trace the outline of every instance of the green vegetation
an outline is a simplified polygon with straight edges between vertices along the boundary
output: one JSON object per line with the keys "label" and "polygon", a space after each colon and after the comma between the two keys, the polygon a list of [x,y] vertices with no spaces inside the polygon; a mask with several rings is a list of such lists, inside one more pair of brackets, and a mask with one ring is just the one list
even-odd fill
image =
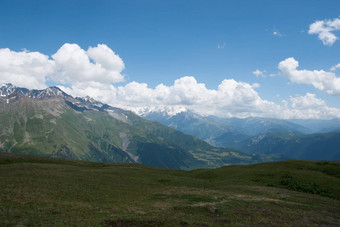
{"label": "green vegetation", "polygon": [[189,171],[156,168],[134,164],[110,164],[56,159],[6,153],[0,153],[0,226],[143,226],[219,226],[230,225],[275,226],[316,226],[321,225],[340,226],[340,162],[285,161],[243,166],[228,166],[216,169],[200,169]]}
{"label": "green vegetation", "polygon": [[164,126],[159,123],[146,120],[131,112],[107,106],[103,108],[95,107],[81,108],[73,104],[81,102],[69,96],[65,97],[58,96],[41,99],[30,98],[17,94],[17,99],[9,103],[0,101],[0,152],[7,152],[46,156],[51,157],[111,163],[139,163],[157,167],[181,169],[210,168],[231,164],[246,164],[277,160],[275,156],[257,155],[251,155],[231,149],[214,147],[197,138]]}
{"label": "green vegetation", "polygon": [[[167,115],[166,112],[152,112],[145,115],[146,119],[157,121],[167,126],[181,131],[187,134],[195,136],[215,146],[221,147],[238,148],[236,146],[242,141],[251,137],[271,132],[294,132],[307,133],[312,131],[307,128],[289,121],[288,120],[268,118],[251,117],[242,119],[238,118],[220,118],[212,116],[202,116],[187,110],[186,112],[182,112],[172,116]],[[328,122],[321,122],[325,124]]]}
{"label": "green vegetation", "polygon": [[322,160],[340,160],[340,133],[338,132],[320,133],[305,135],[298,133],[291,133],[293,132],[285,133],[269,133],[250,138],[243,141],[239,143],[236,147],[248,153],[255,154],[262,154],[266,155],[275,154],[280,154],[292,159]]}

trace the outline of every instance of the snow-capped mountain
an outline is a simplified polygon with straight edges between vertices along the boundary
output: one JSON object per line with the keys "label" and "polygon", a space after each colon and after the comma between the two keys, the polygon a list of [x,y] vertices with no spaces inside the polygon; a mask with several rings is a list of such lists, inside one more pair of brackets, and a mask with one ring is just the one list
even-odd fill
{"label": "snow-capped mountain", "polygon": [[17,87],[9,83],[0,85],[0,103],[6,103],[8,104],[16,100],[21,96],[32,99],[41,100],[49,98],[60,98],[64,99],[66,103],[74,109],[79,111],[90,110],[104,111],[109,113],[113,117],[126,122],[127,120],[127,111],[107,105],[88,96],[84,97],[78,97],[74,98],[64,92],[60,88],[53,86],[55,87],[49,87],[45,89],[39,90],[34,89],[32,90],[25,88]]}
{"label": "snow-capped mountain", "polygon": [[13,152],[62,158],[106,162],[137,162],[143,164],[160,167],[185,169],[215,167],[235,163],[241,164],[254,163],[269,160],[264,156],[258,156],[248,155],[232,149],[214,147],[201,140],[173,129],[164,126],[158,123],[143,119],[133,112],[110,106],[88,97],[80,98],[74,98],[56,87],[52,87],[41,90],[32,90],[16,87],[10,84],[4,84],[0,86],[1,91],[0,102],[0,152]]}
{"label": "snow-capped mountain", "polygon": [[14,95],[19,94],[30,98],[43,99],[49,97],[54,97],[58,96],[63,97],[71,97],[57,87],[49,87],[45,89],[41,90],[35,90],[37,89],[29,90],[31,89],[17,87],[11,84],[12,83],[8,83],[6,84],[2,84],[0,87],[0,96],[3,97],[11,97]]}
{"label": "snow-capped mountain", "polygon": [[183,112],[187,112],[189,110],[184,106],[179,105],[175,106],[160,106],[154,107],[156,106],[150,107],[141,107],[132,109],[132,111],[139,115],[139,116],[144,117],[149,116],[153,114],[157,115],[161,115],[165,118],[171,118],[171,117]]}
{"label": "snow-capped mountain", "polygon": [[[75,98],[65,93],[57,87],[52,87],[41,90],[32,90],[17,87],[11,84],[2,84],[0,88],[0,151],[11,152],[30,152],[57,157],[109,162],[137,162],[162,167],[181,168],[214,167],[232,163],[253,163],[282,157],[280,156],[265,156],[250,154],[246,155],[229,148],[245,149],[244,144],[248,147],[247,140],[251,141],[252,146],[261,145],[261,150],[265,151],[271,148],[272,141],[285,142],[287,133],[293,132],[295,136],[306,128],[285,120],[261,118],[251,118],[241,119],[233,118],[225,119],[209,116],[202,116],[183,107],[174,107],[145,108],[144,117],[154,121],[146,121],[130,111],[110,106],[87,96],[82,98]],[[262,141],[266,142],[271,132],[283,134],[276,134],[266,143],[262,146]],[[326,133],[324,137],[317,136],[309,138],[320,138],[324,141],[328,140]],[[207,143],[227,148],[213,147]],[[330,141],[336,141],[338,133]],[[202,142],[201,138],[209,143]],[[165,127],[155,121],[161,122]],[[312,147],[321,147],[316,145]]]}
{"label": "snow-capped mountain", "polygon": [[10,83],[7,83],[5,84],[0,85],[0,96],[3,97],[8,96],[14,92],[16,92],[14,91],[18,88]]}

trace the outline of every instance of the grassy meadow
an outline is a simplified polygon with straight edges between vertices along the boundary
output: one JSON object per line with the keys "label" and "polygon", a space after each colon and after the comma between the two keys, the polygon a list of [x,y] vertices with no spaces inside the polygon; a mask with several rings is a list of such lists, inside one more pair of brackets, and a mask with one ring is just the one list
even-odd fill
{"label": "grassy meadow", "polygon": [[0,226],[222,226],[226,225],[277,226],[340,226],[340,162],[285,161],[243,166],[228,166],[216,169],[201,169],[190,171],[154,168],[137,164],[107,164],[91,162],[65,160],[5,153],[0,153]]}

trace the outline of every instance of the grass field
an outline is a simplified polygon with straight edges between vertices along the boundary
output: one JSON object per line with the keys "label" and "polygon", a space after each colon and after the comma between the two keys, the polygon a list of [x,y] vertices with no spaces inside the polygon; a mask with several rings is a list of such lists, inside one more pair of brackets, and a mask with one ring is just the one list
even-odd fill
{"label": "grass field", "polygon": [[271,226],[340,226],[340,162],[324,162],[296,161],[276,162],[245,166],[229,166],[216,169],[203,169],[188,171],[156,168],[134,164],[110,164],[52,159],[48,158],[0,153],[0,226],[215,226],[232,225]]}

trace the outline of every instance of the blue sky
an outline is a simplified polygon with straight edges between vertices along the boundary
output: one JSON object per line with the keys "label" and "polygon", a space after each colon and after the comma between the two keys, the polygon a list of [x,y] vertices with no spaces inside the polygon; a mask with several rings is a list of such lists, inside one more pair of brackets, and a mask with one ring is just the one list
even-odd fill
{"label": "blue sky", "polygon": [[[7,48],[14,52],[19,52],[25,49],[30,52],[39,52],[51,58],[65,43],[76,44],[85,51],[100,44],[104,44],[120,57],[124,64],[124,69],[119,68],[125,80],[105,81],[116,89],[123,87],[132,82],[146,83],[151,90],[161,83],[168,87],[174,85],[174,81],[180,78],[191,76],[199,83],[205,83],[206,89],[216,90],[223,80],[230,79],[252,85],[260,99],[280,105],[291,97],[304,96],[308,93],[315,95],[314,97],[325,102],[329,108],[340,108],[339,93],[332,94],[305,81],[297,84],[295,75],[282,76],[282,70],[278,69],[278,64],[292,56],[299,64],[298,70],[323,70],[329,72],[331,67],[340,63],[340,40],[326,46],[319,38],[317,34],[309,34],[309,26],[317,21],[336,20],[340,15],[340,1],[335,0],[315,1],[201,1],[197,0],[193,1],[129,1],[33,1],[1,0],[0,5],[0,48]],[[70,81],[63,83],[59,80],[54,80],[47,78],[45,84],[63,86],[75,95],[81,95],[80,86],[76,90]],[[182,100],[177,103],[172,100],[165,104],[173,105],[192,104],[189,100]],[[263,72],[264,77],[254,75],[255,69]],[[333,72],[339,79],[340,68],[336,68]],[[332,34],[340,38],[339,30],[335,29]],[[93,88],[91,95],[101,100],[101,96],[94,94]]]}

